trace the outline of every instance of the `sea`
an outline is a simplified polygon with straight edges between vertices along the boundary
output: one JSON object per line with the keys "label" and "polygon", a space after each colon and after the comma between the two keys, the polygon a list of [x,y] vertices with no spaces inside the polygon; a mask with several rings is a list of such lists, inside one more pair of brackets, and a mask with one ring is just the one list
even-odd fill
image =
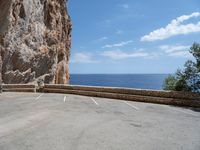
{"label": "sea", "polygon": [[114,87],[118,87],[133,88],[146,89],[161,90],[163,89],[163,85],[165,78],[170,74],[71,74],[70,79],[70,84],[72,85],[76,85],[95,86]]}

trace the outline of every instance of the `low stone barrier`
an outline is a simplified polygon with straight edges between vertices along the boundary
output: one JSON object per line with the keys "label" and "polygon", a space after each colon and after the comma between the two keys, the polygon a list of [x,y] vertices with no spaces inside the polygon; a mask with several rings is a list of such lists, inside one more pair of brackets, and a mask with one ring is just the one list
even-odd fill
{"label": "low stone barrier", "polygon": [[36,92],[36,86],[33,84],[2,84],[2,91],[5,92]]}
{"label": "low stone barrier", "polygon": [[67,85],[58,85],[48,84],[43,87],[45,88],[50,88],[61,89],[74,90],[87,91],[102,92],[113,93],[122,94],[135,95],[150,96],[155,97],[172,98],[180,99],[193,100],[200,100],[200,95],[199,93],[183,92],[168,91],[158,90],[149,90],[141,89],[125,88],[109,87],[105,87],[89,86],[85,86]]}
{"label": "low stone barrier", "polygon": [[43,89],[44,92],[54,93],[58,93],[75,94],[89,96],[99,97],[108,98],[119,99],[133,101],[145,102],[150,103],[154,103],[172,105],[180,106],[195,107],[200,107],[200,94],[196,93],[191,93],[166,91],[146,90],[139,89],[121,88],[103,87],[83,86],[63,85],[45,85]]}
{"label": "low stone barrier", "polygon": [[200,94],[198,93],[181,92],[152,90],[135,89],[127,88],[104,87],[88,86],[63,85],[47,84],[43,86],[45,87],[40,87],[39,89],[33,84],[2,84],[2,91],[5,92],[36,92],[37,88],[38,92],[57,93],[72,94],[88,96],[97,97],[108,98],[124,100],[133,101],[152,103],[171,105],[181,106],[194,107],[200,107]]}

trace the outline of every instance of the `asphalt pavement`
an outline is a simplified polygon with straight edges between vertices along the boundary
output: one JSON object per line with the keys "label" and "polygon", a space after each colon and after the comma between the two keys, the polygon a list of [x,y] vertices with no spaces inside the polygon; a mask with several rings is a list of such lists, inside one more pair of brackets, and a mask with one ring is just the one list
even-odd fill
{"label": "asphalt pavement", "polygon": [[100,98],[62,94],[32,93],[2,93],[0,96],[0,150],[200,150],[200,109],[185,108],[163,105],[116,100]]}

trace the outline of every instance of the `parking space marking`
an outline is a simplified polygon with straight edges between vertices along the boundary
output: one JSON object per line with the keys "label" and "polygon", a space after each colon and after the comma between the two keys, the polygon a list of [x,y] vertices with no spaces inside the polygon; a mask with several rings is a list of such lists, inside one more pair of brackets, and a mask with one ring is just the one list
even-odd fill
{"label": "parking space marking", "polygon": [[35,100],[37,100],[45,94],[43,93],[39,95]]}
{"label": "parking space marking", "polygon": [[67,98],[65,95],[63,101],[66,102],[66,98]]}
{"label": "parking space marking", "polygon": [[93,102],[98,106],[99,105],[95,99],[91,97],[90,97]]}
{"label": "parking space marking", "polygon": [[188,112],[183,110],[172,108],[174,110],[178,112],[179,112],[191,115],[197,117],[198,115]]}
{"label": "parking space marking", "polygon": [[136,110],[139,110],[139,108],[135,106],[130,104],[126,101],[123,101],[124,103],[133,108]]}

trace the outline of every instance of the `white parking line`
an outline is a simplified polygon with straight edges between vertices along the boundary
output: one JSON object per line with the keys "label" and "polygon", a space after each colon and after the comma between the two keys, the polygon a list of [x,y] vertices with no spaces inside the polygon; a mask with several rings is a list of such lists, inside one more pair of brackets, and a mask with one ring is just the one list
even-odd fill
{"label": "white parking line", "polygon": [[90,97],[93,102],[98,106],[99,105],[94,98]]}
{"label": "white parking line", "polygon": [[37,100],[42,96],[45,94],[43,93],[41,94],[36,98],[34,99]]}
{"label": "white parking line", "polygon": [[63,101],[66,102],[66,97],[65,95]]}
{"label": "white parking line", "polygon": [[174,108],[171,108],[174,110],[178,112],[180,112],[191,115],[197,117],[198,115],[192,113],[182,110]]}
{"label": "white parking line", "polygon": [[140,109],[135,106],[130,104],[126,101],[123,101],[124,103],[133,108],[136,110],[138,110]]}

